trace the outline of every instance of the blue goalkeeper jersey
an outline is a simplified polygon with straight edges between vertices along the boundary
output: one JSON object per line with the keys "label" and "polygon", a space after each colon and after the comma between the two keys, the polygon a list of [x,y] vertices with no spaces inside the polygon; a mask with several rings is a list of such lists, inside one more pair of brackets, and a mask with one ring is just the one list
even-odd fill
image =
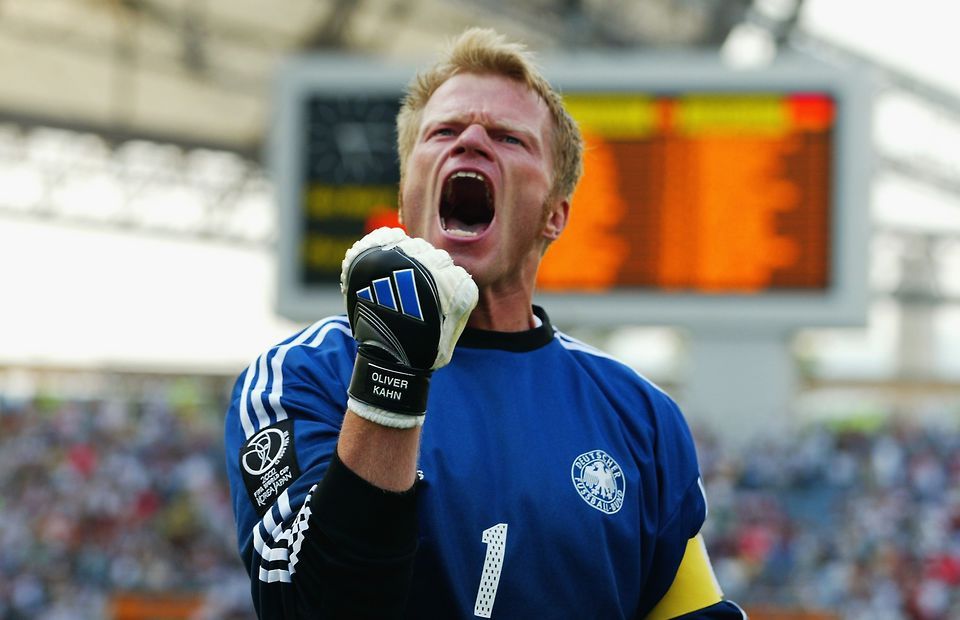
{"label": "blue goalkeeper jersey", "polygon": [[[503,333],[466,329],[449,365],[433,373],[416,485],[417,547],[404,615],[411,618],[642,618],[656,605],[673,581],[688,541],[700,531],[707,512],[692,437],[678,408],[665,393],[624,364],[552,328],[544,312],[536,308],[543,325],[527,332]],[[331,461],[344,413],[356,348],[345,316],[322,320],[257,358],[238,379],[226,421],[228,464],[240,551],[250,573],[255,604],[261,618],[284,617],[300,573],[307,570],[305,544],[322,533],[310,528],[313,496]],[[376,517],[389,523],[390,513]]]}

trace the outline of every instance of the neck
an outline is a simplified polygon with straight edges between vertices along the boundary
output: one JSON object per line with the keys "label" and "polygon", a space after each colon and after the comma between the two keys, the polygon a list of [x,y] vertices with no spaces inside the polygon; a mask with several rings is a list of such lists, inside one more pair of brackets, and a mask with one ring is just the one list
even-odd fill
{"label": "neck", "polygon": [[524,331],[533,328],[535,324],[532,312],[532,296],[529,292],[522,290],[517,290],[510,292],[495,291],[488,288],[480,289],[479,300],[477,306],[472,313],[467,324],[471,328],[495,331],[508,332]]}
{"label": "neck", "polygon": [[480,283],[478,304],[472,313],[467,324],[470,328],[504,332],[516,332],[529,330],[535,327],[534,316],[532,312],[532,301],[538,268],[543,251],[541,242],[527,249],[517,264],[503,276],[497,279]]}

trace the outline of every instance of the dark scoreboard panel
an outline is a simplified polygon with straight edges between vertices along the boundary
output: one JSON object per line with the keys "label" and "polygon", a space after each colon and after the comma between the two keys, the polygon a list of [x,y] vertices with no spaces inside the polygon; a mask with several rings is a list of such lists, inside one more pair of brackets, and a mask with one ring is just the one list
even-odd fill
{"label": "dark scoreboard panel", "polygon": [[572,201],[570,226],[547,253],[538,282],[544,291],[603,291],[636,288],[665,292],[752,293],[768,290],[825,290],[830,284],[832,153],[836,117],[833,96],[822,92],[770,93],[695,93],[670,96],[578,92],[566,96],[567,106],[580,125],[586,140],[585,175]]}
{"label": "dark scoreboard panel", "polygon": [[[600,56],[555,61],[547,68],[586,139],[585,174],[573,198],[569,226],[546,253],[538,278],[538,297],[558,320],[596,323],[627,322],[694,325],[752,324],[781,329],[797,326],[859,324],[865,315],[870,119],[868,90],[857,75],[805,60],[754,71],[733,71],[712,60]],[[306,321],[343,308],[337,285],[343,253],[358,239],[380,225],[397,225],[398,160],[395,143],[395,121],[403,86],[414,70],[356,59],[305,57],[294,61],[280,73],[270,154],[280,208],[279,309],[285,316]]]}
{"label": "dark scoreboard panel", "polygon": [[302,283],[308,286],[339,282],[341,262],[346,251],[358,238],[382,224],[395,226],[399,172],[395,143],[395,118],[399,108],[399,96],[352,95],[328,96],[317,95],[304,100],[306,122],[303,137],[303,184],[300,192],[302,237],[300,247],[299,273]]}

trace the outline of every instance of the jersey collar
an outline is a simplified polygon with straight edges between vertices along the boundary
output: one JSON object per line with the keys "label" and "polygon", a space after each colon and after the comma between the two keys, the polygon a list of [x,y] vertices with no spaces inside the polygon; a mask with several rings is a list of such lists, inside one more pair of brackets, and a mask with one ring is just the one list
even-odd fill
{"label": "jersey collar", "polygon": [[532,305],[534,315],[543,323],[539,326],[525,331],[515,332],[505,332],[468,328],[464,330],[458,342],[457,347],[492,349],[497,349],[515,352],[523,352],[535,350],[551,342],[554,334],[554,330],[546,313],[542,307]]}

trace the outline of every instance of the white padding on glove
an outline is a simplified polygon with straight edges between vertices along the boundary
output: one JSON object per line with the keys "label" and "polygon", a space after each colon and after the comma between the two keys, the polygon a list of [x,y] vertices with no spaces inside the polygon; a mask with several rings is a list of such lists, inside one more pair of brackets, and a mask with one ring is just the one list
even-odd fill
{"label": "white padding on glove", "polygon": [[435,248],[423,239],[409,237],[402,229],[384,227],[373,231],[357,242],[346,254],[342,264],[341,281],[341,293],[346,291],[346,277],[353,260],[362,252],[371,248],[381,246],[387,249],[398,247],[408,256],[421,263],[431,274],[436,282],[442,315],[440,340],[436,359],[431,368],[435,371],[450,362],[456,344],[478,300],[478,289],[471,276],[463,268],[456,265],[446,251]]}
{"label": "white padding on glove", "polygon": [[393,428],[404,429],[412,428],[424,425],[425,415],[414,415],[402,414],[375,407],[356,400],[348,397],[347,408],[360,417],[380,425]]}

